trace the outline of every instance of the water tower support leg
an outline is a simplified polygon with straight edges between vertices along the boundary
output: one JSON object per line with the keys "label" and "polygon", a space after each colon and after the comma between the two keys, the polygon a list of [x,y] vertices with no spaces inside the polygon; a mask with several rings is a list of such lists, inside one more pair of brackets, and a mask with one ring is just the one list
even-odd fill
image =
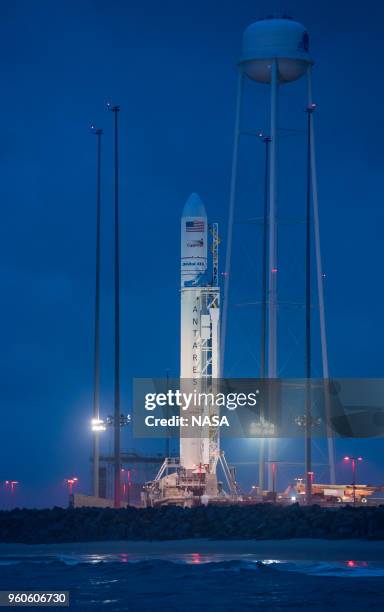
{"label": "water tower support leg", "polygon": [[[312,113],[310,126],[311,134],[311,175],[313,198],[313,217],[315,241],[315,250],[319,307],[320,331],[322,359],[323,378],[327,381],[329,377],[329,370],[325,319],[324,296],[324,287],[323,283],[324,277],[322,267],[320,234],[318,204],[318,191],[314,127]],[[328,456],[331,484],[336,483],[335,471],[334,440],[333,433],[330,427],[327,427],[327,434]],[[309,65],[307,75],[308,99],[308,107],[313,103],[312,92],[312,67]],[[327,417],[329,417],[329,403],[327,400],[328,394],[325,392],[325,408]]]}
{"label": "water tower support leg", "polygon": [[[268,378],[276,378],[277,374],[277,300],[277,241],[276,218],[277,194],[277,154],[278,144],[277,139],[278,131],[277,127],[278,103],[278,69],[277,60],[274,58],[271,68],[271,98],[270,103],[271,107],[270,124],[270,165],[269,202],[269,266],[268,275],[269,279],[268,304]],[[269,461],[276,459],[275,452],[276,443],[274,439],[269,439],[268,449],[269,453]],[[268,489],[271,490],[272,484],[272,477],[271,462],[268,465]]]}
{"label": "water tower support leg", "polygon": [[244,73],[240,69],[238,80],[236,111],[233,152],[231,178],[229,208],[227,232],[227,241],[224,276],[224,289],[221,332],[221,360],[220,375],[223,376],[225,355],[227,327],[228,314],[229,290],[233,233],[234,212],[235,206],[237,184],[238,166],[238,157],[240,134],[241,118],[242,104],[244,85]]}

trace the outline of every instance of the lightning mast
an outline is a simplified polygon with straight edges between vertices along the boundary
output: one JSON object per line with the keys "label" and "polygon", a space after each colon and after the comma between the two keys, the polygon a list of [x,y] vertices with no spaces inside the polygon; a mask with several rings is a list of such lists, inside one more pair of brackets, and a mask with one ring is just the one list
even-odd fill
{"label": "lightning mast", "polygon": [[119,508],[121,499],[121,458],[120,433],[121,421],[120,398],[120,284],[119,261],[119,162],[118,119],[120,110],[120,106],[114,106],[110,108],[114,115],[114,230],[115,234],[114,257],[114,263],[115,289],[114,293],[115,307],[115,355],[114,378],[114,415],[113,419],[114,433],[114,504],[115,508]]}
{"label": "lightning mast", "polygon": [[[95,290],[95,320],[94,343],[94,385],[93,408],[93,418],[95,423],[98,423],[100,419],[100,244],[101,222],[101,137],[104,130],[97,128],[92,128],[97,138],[97,176],[96,215],[96,267]],[[93,495],[99,498],[99,432],[95,429],[93,433]]]}

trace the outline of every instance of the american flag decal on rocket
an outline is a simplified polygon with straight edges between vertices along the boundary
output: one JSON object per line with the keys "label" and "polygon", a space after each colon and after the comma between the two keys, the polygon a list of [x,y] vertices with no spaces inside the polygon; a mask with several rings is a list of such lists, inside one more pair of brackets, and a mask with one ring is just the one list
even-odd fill
{"label": "american flag decal on rocket", "polygon": [[204,232],[204,221],[200,220],[195,220],[197,221],[186,221],[186,231],[189,232]]}

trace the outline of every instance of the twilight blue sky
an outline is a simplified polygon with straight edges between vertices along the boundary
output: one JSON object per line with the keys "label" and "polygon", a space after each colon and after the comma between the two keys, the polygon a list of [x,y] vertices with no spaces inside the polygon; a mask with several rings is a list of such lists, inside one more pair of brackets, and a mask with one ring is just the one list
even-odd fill
{"label": "twilight blue sky", "polygon": [[[314,75],[317,147],[331,373],[335,376],[383,377],[382,274],[384,217],[382,180],[384,125],[381,109],[384,96],[382,73],[384,8],[376,1],[357,2],[292,0],[288,3],[214,0],[189,2],[143,0],[139,2],[88,0],[59,2],[18,0],[0,5],[0,73],[2,78],[0,159],[1,169],[0,279],[1,287],[0,403],[1,407],[0,479],[20,479],[19,503],[40,505],[64,502],[63,478],[76,473],[88,487],[90,436],[87,430],[92,398],[93,298],[94,282],[95,138],[88,132],[91,121],[105,129],[103,158],[102,381],[104,414],[112,408],[112,118],[104,108],[108,99],[121,105],[121,188],[122,384],[123,408],[128,412],[132,377],[162,376],[166,368],[178,375],[179,259],[179,215],[190,191],[197,191],[204,201],[211,220],[219,221],[225,243],[238,59],[243,29],[257,18],[282,8],[308,27],[315,64]],[[256,227],[243,221],[260,214],[262,203],[262,158],[260,144],[244,137],[235,232],[227,375],[258,375],[258,311],[237,304],[257,300],[260,282],[260,236]],[[282,132],[280,153],[279,213],[282,219],[304,214],[304,138],[300,136],[287,138]],[[303,249],[298,228],[285,228],[281,230],[279,279],[282,299],[302,299]],[[303,374],[301,313],[281,312],[281,374],[298,376]],[[304,128],[304,82],[281,88],[280,126]],[[267,88],[249,86],[243,127],[266,128]],[[343,442],[338,456],[355,450],[365,454],[365,479],[381,481],[379,462],[382,443]],[[255,458],[249,442],[233,451],[237,458]],[[138,446],[124,433],[124,447]],[[292,337],[299,337],[299,346],[292,352]],[[9,504],[1,493],[0,505]]]}

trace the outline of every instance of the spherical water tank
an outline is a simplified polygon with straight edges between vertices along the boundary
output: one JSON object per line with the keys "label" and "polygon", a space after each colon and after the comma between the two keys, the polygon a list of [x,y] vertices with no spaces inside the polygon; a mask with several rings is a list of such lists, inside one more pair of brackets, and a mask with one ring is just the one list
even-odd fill
{"label": "spherical water tank", "polygon": [[293,81],[299,78],[306,72],[308,65],[314,63],[309,53],[309,38],[308,33],[303,25],[286,17],[273,17],[257,21],[249,26],[245,31],[243,37],[242,57],[240,62],[249,78],[258,82],[265,83],[271,83],[271,68],[272,60],[276,57],[278,64],[278,77],[280,83]]}

